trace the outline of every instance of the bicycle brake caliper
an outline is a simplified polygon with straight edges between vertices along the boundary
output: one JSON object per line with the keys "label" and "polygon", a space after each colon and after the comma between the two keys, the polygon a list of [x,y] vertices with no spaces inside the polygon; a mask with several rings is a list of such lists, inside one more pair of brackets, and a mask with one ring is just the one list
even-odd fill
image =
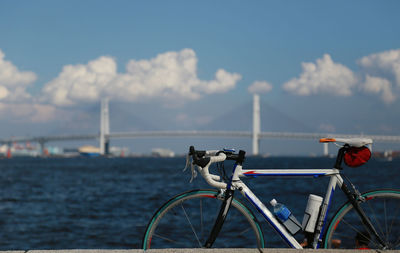
{"label": "bicycle brake caliper", "polygon": [[365,197],[363,197],[359,191],[354,185],[351,181],[349,181],[354,193],[353,193],[356,201],[357,200],[359,202],[364,202],[366,201]]}
{"label": "bicycle brake caliper", "polygon": [[362,196],[360,192],[356,189],[355,188],[356,199],[361,202],[365,202],[366,200],[364,196]]}
{"label": "bicycle brake caliper", "polygon": [[223,200],[224,198],[225,193],[225,189],[219,189],[217,196],[217,199],[219,199]]}
{"label": "bicycle brake caliper", "polygon": [[352,184],[351,185],[353,189],[354,193],[354,195],[355,199],[359,202],[364,202],[366,201],[365,197],[363,197],[357,188]]}

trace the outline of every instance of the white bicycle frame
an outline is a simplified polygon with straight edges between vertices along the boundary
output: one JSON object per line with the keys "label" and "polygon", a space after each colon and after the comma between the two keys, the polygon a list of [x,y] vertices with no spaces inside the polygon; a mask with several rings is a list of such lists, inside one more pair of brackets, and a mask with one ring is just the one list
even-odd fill
{"label": "white bicycle frame", "polygon": [[318,218],[312,248],[318,248],[324,234],[324,226],[326,222],[327,215],[336,186],[342,187],[343,179],[340,175],[338,169],[266,169],[248,170],[242,169],[242,166],[238,164],[234,167],[231,182],[227,184],[223,182],[219,182],[219,176],[209,173],[209,167],[212,163],[224,161],[226,157],[224,153],[218,156],[213,156],[208,164],[204,168],[198,167],[199,171],[205,179],[211,186],[222,189],[227,189],[227,187],[233,190],[239,190],[245,198],[249,200],[252,204],[262,215],[267,221],[292,248],[300,249],[304,248],[300,244],[275,217],[271,212],[246,185],[240,178],[247,177],[316,177],[329,176],[330,179],[324,200],[321,207],[321,211]]}
{"label": "white bicycle frame", "polygon": [[[340,138],[321,138],[320,143],[338,142],[346,144],[339,151],[337,159],[340,158],[340,160],[336,160],[335,168],[329,169],[269,169],[247,170],[242,169],[242,162],[236,163],[233,169],[231,178],[228,183],[220,182],[220,176],[209,173],[209,166],[214,163],[226,161],[226,154],[216,151],[205,151],[204,155],[210,158],[210,159],[205,167],[197,166],[201,174],[208,184],[212,186],[220,189],[239,190],[245,198],[249,200],[252,204],[291,247],[298,249],[303,248],[300,244],[275,217],[268,209],[246,185],[240,178],[247,177],[257,177],[261,176],[272,177],[316,177],[329,176],[330,180],[321,207],[314,234],[314,238],[312,242],[312,248],[319,248],[324,232],[328,211],[330,207],[332,197],[337,185],[343,190],[357,210],[362,220],[378,239],[380,244],[385,245],[363,212],[359,207],[355,200],[350,197],[350,193],[344,184],[343,179],[340,175],[339,171],[345,150],[345,147],[361,147],[372,144],[372,139],[364,138],[352,138],[348,139]],[[194,146],[190,148],[194,153]],[[194,169],[192,166],[192,174]]]}
{"label": "white bicycle frame", "polygon": [[320,214],[318,218],[314,240],[313,244],[313,248],[318,248],[320,241],[321,243],[324,230],[324,226],[329,208],[331,203],[331,199],[337,185],[342,186],[343,180],[337,169],[281,169],[259,170],[243,170],[241,166],[236,166],[234,177],[232,181],[232,185],[235,189],[239,189],[243,196],[250,201],[253,205],[263,216],[268,222],[281,236],[291,247],[298,249],[303,248],[300,244],[286,229],[275,217],[269,210],[246,185],[238,178],[243,177],[257,177],[261,176],[266,177],[312,177],[330,176],[330,180],[328,186],[321,208]]}

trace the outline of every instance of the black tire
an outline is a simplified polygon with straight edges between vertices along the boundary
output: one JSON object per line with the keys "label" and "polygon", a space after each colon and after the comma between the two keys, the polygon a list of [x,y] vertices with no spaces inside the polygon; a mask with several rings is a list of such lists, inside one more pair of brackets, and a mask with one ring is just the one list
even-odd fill
{"label": "black tire", "polygon": [[[144,250],[151,248],[199,248],[203,247],[213,226],[222,202],[218,197],[218,191],[209,189],[202,189],[189,191],[178,195],[168,201],[154,214],[147,227],[143,239],[142,246]],[[229,212],[222,229],[213,246],[216,248],[264,248],[264,240],[261,228],[253,213],[243,204],[238,199],[234,198]]]}
{"label": "black tire", "polygon": [[[388,249],[400,250],[400,190],[386,189],[380,189],[367,192],[361,195],[367,200],[360,204],[362,208],[372,223],[379,235],[388,245]],[[339,209],[330,222],[323,243],[323,248],[361,248],[380,249],[382,248],[375,238],[367,232],[359,217],[351,204],[347,202]]]}

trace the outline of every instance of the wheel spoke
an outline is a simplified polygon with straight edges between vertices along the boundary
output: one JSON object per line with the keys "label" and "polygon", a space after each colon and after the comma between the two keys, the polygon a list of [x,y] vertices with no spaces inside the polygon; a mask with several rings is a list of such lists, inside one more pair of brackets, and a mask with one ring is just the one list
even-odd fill
{"label": "wheel spoke", "polygon": [[[400,231],[400,192],[396,190],[377,190],[374,192],[370,192],[365,202],[361,203],[361,205],[367,217],[370,221],[378,235],[383,241],[382,243],[390,249],[399,249],[400,245],[400,239],[399,235]],[[382,249],[382,244],[378,242],[381,240],[377,238],[374,231],[369,231],[363,223],[361,218],[354,209],[353,206],[348,205],[336,214],[333,218],[334,223],[331,223],[329,233],[325,237],[327,238],[325,244],[328,247],[333,247],[332,240],[337,237],[342,240],[341,247],[346,248],[354,248],[354,243],[357,242],[356,246],[373,248],[378,249]]]}
{"label": "wheel spoke", "polygon": [[[371,203],[370,201],[367,201],[368,206],[372,213],[372,215],[382,235],[384,235],[384,233],[381,225],[374,210],[374,208],[372,208]],[[378,232],[377,230],[376,232]]]}
{"label": "wheel spoke", "polygon": [[391,233],[393,226],[395,223],[395,221],[398,216],[400,208],[400,204],[398,204],[396,209],[395,214],[393,217],[390,227],[389,231],[389,235]]}
{"label": "wheel spoke", "polygon": [[[372,238],[370,233],[368,232],[370,236],[370,238],[368,238],[368,237],[364,235],[364,233],[351,224],[343,218],[342,221],[349,227],[354,231],[359,234],[370,242],[377,246],[379,245],[379,244],[372,240],[370,239]],[[348,238],[350,238],[354,240],[355,239],[354,235],[353,237],[348,236]],[[363,226],[365,227],[364,224]]]}
{"label": "wheel spoke", "polygon": [[247,228],[240,232],[239,234],[242,235],[250,230],[252,228],[248,227],[250,228]]}
{"label": "wheel spoke", "polygon": [[199,205],[200,213],[200,220],[201,234],[201,238],[204,239],[204,231],[203,216],[202,200],[200,197],[199,201],[200,201]]}
{"label": "wheel spoke", "polygon": [[199,245],[199,247],[202,247],[201,243],[193,226],[188,215],[187,214],[187,213],[183,205],[183,203],[181,203],[181,206],[187,221],[188,221],[189,224],[195,237],[196,237],[196,239]]}
{"label": "wheel spoke", "polygon": [[[145,238],[143,242],[143,249],[160,248],[202,248],[207,237],[216,216],[221,206],[222,200],[214,197],[219,193],[215,190],[196,190],[185,192],[172,198],[158,209],[145,231]],[[259,229],[259,225],[250,209],[234,198],[225,224],[222,231],[212,247],[224,248],[256,248],[264,245],[263,237],[262,233]],[[244,233],[249,230],[245,228],[249,228],[254,233]],[[237,215],[239,217],[231,219]],[[240,240],[237,239],[240,235]]]}
{"label": "wheel spoke", "polygon": [[394,244],[394,249],[395,249],[400,246],[400,235],[399,237]]}
{"label": "wheel spoke", "polygon": [[180,242],[177,241],[169,238],[168,237],[157,234],[153,234],[153,238],[154,236],[162,239],[166,241],[174,243],[180,245],[184,245],[184,243]]}
{"label": "wheel spoke", "polygon": [[388,230],[387,217],[386,201],[386,199],[384,199],[384,216],[385,224],[386,236],[385,240],[386,244],[388,244],[389,236]]}

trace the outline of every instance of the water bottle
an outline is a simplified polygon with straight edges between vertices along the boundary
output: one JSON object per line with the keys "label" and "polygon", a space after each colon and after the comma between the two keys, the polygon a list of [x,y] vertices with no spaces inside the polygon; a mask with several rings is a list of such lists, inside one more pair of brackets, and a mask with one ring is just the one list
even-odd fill
{"label": "water bottle", "polygon": [[284,205],[280,203],[279,203],[274,199],[273,198],[270,202],[270,203],[273,207],[273,212],[278,219],[283,223],[288,220],[291,214],[291,211]]}
{"label": "water bottle", "polygon": [[280,203],[278,203],[275,199],[271,199],[270,203],[273,207],[273,212],[278,219],[286,228],[292,235],[294,235],[299,231],[301,230],[301,226],[299,222],[297,220],[292,214],[290,210],[284,205]]}

